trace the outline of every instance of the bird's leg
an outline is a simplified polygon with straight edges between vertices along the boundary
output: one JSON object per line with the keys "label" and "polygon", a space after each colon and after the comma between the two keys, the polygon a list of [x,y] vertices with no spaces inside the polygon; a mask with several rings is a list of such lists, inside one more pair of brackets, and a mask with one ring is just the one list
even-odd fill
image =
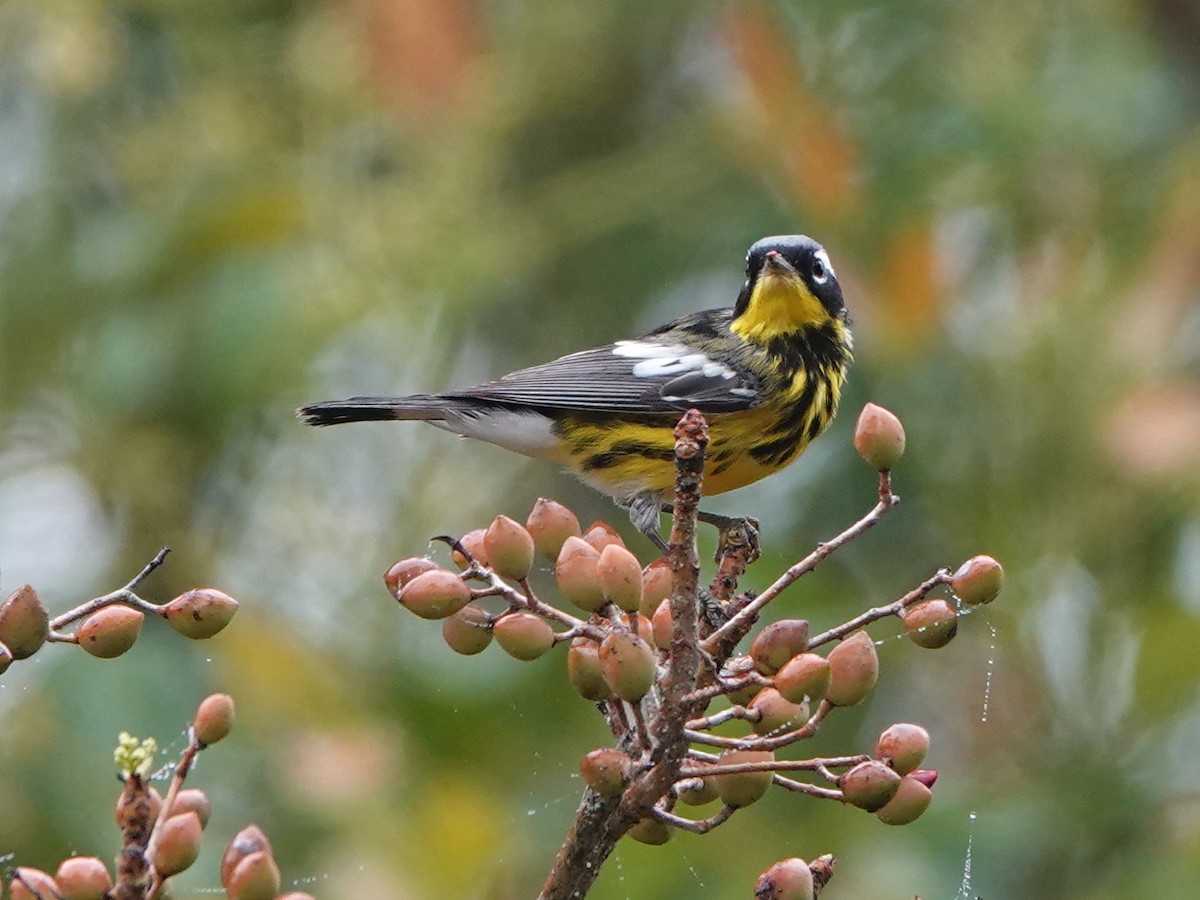
{"label": "bird's leg", "polygon": [[[720,561],[723,547],[732,540],[736,543],[744,541],[750,545],[747,562],[752,562],[760,556],[759,545],[759,521],[751,517],[732,517],[698,510],[697,520],[715,527],[719,534],[718,545],[714,559]],[[669,513],[673,511],[672,504],[662,504],[661,511]]]}
{"label": "bird's leg", "polygon": [[657,494],[644,493],[635,495],[627,500],[618,502],[619,505],[627,509],[630,520],[634,527],[652,541],[665,556],[668,550],[668,544],[659,531],[659,524],[661,508],[661,503]]}
{"label": "bird's leg", "polygon": [[[632,524],[655,544],[665,557],[669,551],[669,545],[658,529],[661,511],[672,511],[670,504],[664,506],[656,493],[638,494],[626,501],[618,501],[619,505],[627,509]],[[702,586],[697,589],[702,616],[708,625],[708,630],[702,630],[702,634],[709,633],[722,625],[728,617],[721,600]],[[757,521],[750,519],[735,519],[723,517],[714,517],[726,524],[727,528],[745,524],[746,532],[753,540],[753,553],[757,556]],[[713,517],[699,512],[698,519],[711,523]]]}

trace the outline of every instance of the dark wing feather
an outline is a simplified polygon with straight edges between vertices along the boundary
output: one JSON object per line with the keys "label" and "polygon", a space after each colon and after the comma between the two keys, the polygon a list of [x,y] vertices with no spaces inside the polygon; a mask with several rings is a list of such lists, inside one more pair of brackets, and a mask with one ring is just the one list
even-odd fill
{"label": "dark wing feather", "polygon": [[[513,372],[500,380],[443,395],[447,399],[491,402],[543,410],[641,414],[671,414],[693,407],[705,413],[733,412],[755,407],[759,394],[759,381],[752,373],[735,362],[723,359],[723,372],[705,374],[701,365],[683,369],[667,365],[658,373],[654,365],[643,366],[636,375],[634,368],[648,359],[618,355],[616,344],[562,357],[551,362]],[[692,336],[670,327],[643,338],[641,342],[670,346]],[[685,340],[686,354],[701,354],[699,347],[692,351],[693,340]],[[696,317],[688,317],[676,323],[680,328]]]}

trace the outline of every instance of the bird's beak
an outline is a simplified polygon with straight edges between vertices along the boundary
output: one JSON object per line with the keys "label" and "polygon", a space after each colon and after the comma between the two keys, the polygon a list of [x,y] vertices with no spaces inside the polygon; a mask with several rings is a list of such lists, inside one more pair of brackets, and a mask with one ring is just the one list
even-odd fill
{"label": "bird's beak", "polygon": [[798,274],[789,262],[777,250],[771,250],[766,253],[764,264],[764,274],[780,277],[794,277]]}

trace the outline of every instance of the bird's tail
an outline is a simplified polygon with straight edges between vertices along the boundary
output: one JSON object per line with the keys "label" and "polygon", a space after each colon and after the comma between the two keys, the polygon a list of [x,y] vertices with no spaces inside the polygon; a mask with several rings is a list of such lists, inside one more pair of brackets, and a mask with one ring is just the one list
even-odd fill
{"label": "bird's tail", "polygon": [[355,397],[344,400],[323,402],[305,406],[297,410],[297,415],[306,425],[325,426],[350,422],[402,420],[439,420],[444,418],[444,401],[429,395],[413,395],[399,398],[369,397]]}

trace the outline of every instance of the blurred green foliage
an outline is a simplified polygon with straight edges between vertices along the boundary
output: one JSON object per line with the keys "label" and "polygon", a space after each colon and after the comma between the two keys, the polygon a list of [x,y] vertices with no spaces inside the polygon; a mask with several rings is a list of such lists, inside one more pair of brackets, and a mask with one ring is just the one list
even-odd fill
{"label": "blurred green foliage", "polygon": [[1200,728],[1200,181],[1200,16],[1184,2],[967,2],[521,3],[460,0],[3,0],[0,4],[0,588],[33,581],[57,612],[126,581],[165,542],[176,551],[144,589],[158,599],[211,583],[244,603],[232,628],[201,645],[150,626],[132,653],[110,664],[52,647],[8,671],[0,687],[0,855],[49,868],[70,852],[115,854],[108,763],[118,730],[155,735],[170,754],[197,700],[214,689],[237,697],[239,725],[192,776],[215,800],[205,855],[180,881],[179,897],[214,889],[220,845],[251,819],[269,833],[286,876],[323,898],[532,897],[575,810],[578,757],[606,740],[601,720],[566,687],[561,660],[453,659],[432,627],[396,614],[377,577],[394,558],[424,551],[428,535],[484,525],[499,510],[521,518],[540,492],[623,525],[607,502],[546,468],[414,426],[302,430],[290,410],[306,400],[450,387],[637,332],[684,311],[732,302],[745,247],[765,233],[809,232],[830,248],[856,321],[857,359],[842,419],[795,467],[718,505],[762,518],[768,554],[747,580],[756,587],[871,503],[872,479],[848,447],[856,408],[869,398],[898,412],[909,430],[899,512],[780,601],[785,610],[828,626],[977,551],[1000,557],[1010,574],[1007,593],[936,654],[888,641],[875,701],[830,722],[813,751],[864,751],[890,721],[919,721],[933,731],[936,803],[918,824],[891,830],[857,811],[773,796],[708,837],[680,835],[663,849],[622,845],[595,889],[596,898],[746,896],[756,874],[778,857],[835,852],[841,863],[828,897],[1118,898],[1184,896],[1200,876],[1200,807],[1194,759]]}

